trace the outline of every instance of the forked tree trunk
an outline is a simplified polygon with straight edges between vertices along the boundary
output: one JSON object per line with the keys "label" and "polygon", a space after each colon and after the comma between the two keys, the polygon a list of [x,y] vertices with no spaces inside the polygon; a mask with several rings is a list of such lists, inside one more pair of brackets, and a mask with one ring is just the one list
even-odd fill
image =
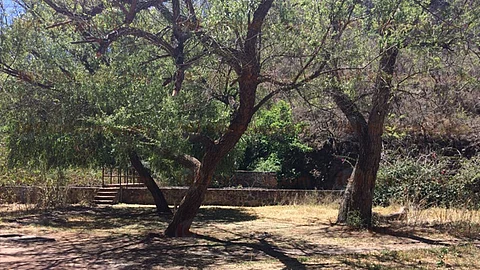
{"label": "forked tree trunk", "polygon": [[247,128],[255,111],[255,94],[258,83],[256,76],[252,76],[253,72],[259,72],[255,67],[244,68],[244,72],[239,79],[240,94],[240,106],[235,116],[230,123],[228,130],[222,136],[218,141],[212,143],[207,149],[198,168],[195,172],[194,182],[188,190],[177,210],[172,221],[165,231],[165,235],[173,237],[191,236],[190,228],[194,218],[197,214],[202,202],[203,202],[207,188],[210,183],[216,168],[219,163],[237,143]]}
{"label": "forked tree trunk", "polygon": [[383,51],[380,59],[379,68],[372,99],[372,108],[367,122],[351,99],[340,91],[334,91],[333,96],[334,100],[346,116],[354,129],[360,143],[358,160],[353,175],[348,184],[339,211],[337,219],[337,223],[346,223],[351,222],[360,223],[354,225],[370,228],[372,224],[372,213],[373,195],[382,149],[382,137],[386,115],[388,114],[392,88],[391,83],[399,48],[395,46],[391,46]]}
{"label": "forked tree trunk", "polygon": [[175,214],[173,219],[165,231],[165,235],[172,237],[180,237],[191,236],[190,230],[193,220],[197,214],[200,207],[204,199],[207,188],[207,185],[203,183],[210,183],[211,175],[203,175],[197,174],[193,185],[191,185],[182,201],[181,200],[180,206]]}
{"label": "forked tree trunk", "polygon": [[262,0],[253,14],[253,18],[249,22],[248,28],[242,51],[234,50],[234,53],[217,46],[215,42],[209,42],[208,39],[203,40],[213,48],[216,53],[229,63],[238,76],[238,86],[239,104],[233,115],[227,130],[217,141],[213,142],[207,143],[206,151],[197,170],[195,170],[195,179],[179,206],[171,222],[165,231],[165,235],[170,236],[190,236],[190,228],[194,218],[197,214],[213,175],[216,168],[219,163],[237,143],[247,128],[255,111],[256,91],[259,83],[260,71],[260,60],[258,52],[258,38],[261,32],[262,26],[265,18],[272,5],[273,0]]}
{"label": "forked tree trunk", "polygon": [[237,143],[247,128],[255,111],[254,107],[255,103],[255,94],[258,83],[255,77],[251,76],[252,69],[248,70],[239,79],[239,84],[241,93],[240,97],[241,103],[238,110],[227,131],[218,141],[212,143],[207,149],[203,157],[198,169],[194,169],[194,182],[190,187],[180,204],[176,212],[172,221],[165,231],[165,235],[173,237],[182,237],[191,235],[190,228],[194,218],[197,214],[202,202],[203,202],[207,188],[210,183],[216,168],[219,163]]}
{"label": "forked tree trunk", "polygon": [[145,185],[149,191],[152,195],[156,206],[157,212],[160,215],[173,215],[172,211],[168,206],[168,204],[163,194],[154,180],[149,171],[142,163],[136,152],[131,152],[129,155],[130,161],[132,165],[138,173],[140,177],[140,179]]}
{"label": "forked tree trunk", "polygon": [[204,199],[207,188],[210,183],[217,165],[222,159],[236,144],[246,129],[250,118],[246,118],[247,122],[243,121],[240,125],[232,125],[237,126],[235,129],[231,129],[223,139],[227,139],[221,141],[213,146],[206,152],[198,169],[194,170],[194,182],[187,191],[178,208],[174,215],[173,219],[165,231],[164,234],[171,237],[184,237],[192,235],[190,230],[193,220],[197,214]]}

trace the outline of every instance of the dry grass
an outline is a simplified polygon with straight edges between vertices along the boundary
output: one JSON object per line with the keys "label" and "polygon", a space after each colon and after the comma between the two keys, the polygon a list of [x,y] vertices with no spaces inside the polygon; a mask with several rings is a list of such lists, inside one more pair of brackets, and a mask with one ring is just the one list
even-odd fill
{"label": "dry grass", "polygon": [[337,215],[338,209],[338,205],[312,205],[308,204],[306,205],[276,206],[268,206],[253,208],[250,210],[256,215],[257,215],[263,219],[273,220],[277,220],[281,222],[288,222],[293,223],[299,225],[311,224],[317,221],[327,221],[330,223],[334,223]]}
{"label": "dry grass", "polygon": [[[335,204],[315,205],[311,204],[297,205],[254,207],[203,207],[194,223],[193,230],[198,237],[179,239],[159,237],[150,238],[151,232],[159,232],[167,226],[167,221],[156,216],[153,206],[121,205],[104,208],[94,208],[83,206],[73,206],[63,209],[34,211],[23,205],[0,206],[0,231],[5,234],[37,235],[56,239],[56,242],[23,244],[0,239],[0,269],[34,269],[38,268],[71,269],[95,268],[100,269],[188,269],[192,268],[215,269],[429,269],[445,268],[464,269],[480,269],[480,235],[459,234],[458,228],[450,225],[465,222],[478,227],[478,211],[466,211],[446,209],[430,209],[410,212],[407,221],[383,225],[374,231],[354,230],[333,224],[339,207]],[[386,214],[398,211],[398,207],[376,208],[375,211]],[[442,228],[448,225],[450,230]]]}
{"label": "dry grass", "polygon": [[461,222],[480,223],[480,213],[478,210],[460,209],[454,209],[440,208],[436,207],[434,208],[415,210],[411,211],[409,215],[409,222],[412,224],[439,224]]}
{"label": "dry grass", "polygon": [[480,236],[480,211],[476,210],[471,210],[463,208],[457,209],[436,208],[423,209],[410,211],[408,218],[408,224],[411,226],[416,228],[433,227],[439,230],[458,237],[467,238],[475,238]]}

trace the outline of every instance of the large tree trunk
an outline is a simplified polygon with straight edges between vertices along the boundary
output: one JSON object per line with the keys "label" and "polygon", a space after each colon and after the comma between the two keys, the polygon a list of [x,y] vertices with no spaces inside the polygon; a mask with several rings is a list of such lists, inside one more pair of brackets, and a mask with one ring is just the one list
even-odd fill
{"label": "large tree trunk", "polygon": [[338,223],[346,223],[352,225],[370,227],[372,219],[372,213],[373,193],[381,156],[382,146],[381,136],[376,136],[372,138],[367,135],[366,138],[362,138],[360,145],[360,151],[353,175],[348,184],[344,194],[344,198],[340,207],[337,220]]}
{"label": "large tree trunk", "polygon": [[194,170],[194,182],[190,187],[187,192],[174,215],[173,219],[165,231],[165,235],[173,237],[183,237],[191,235],[190,228],[194,218],[197,214],[200,207],[204,199],[207,188],[210,183],[217,165],[223,158],[236,144],[246,129],[253,113],[253,103],[247,111],[250,111],[250,116],[242,121],[235,123],[235,120],[230,126],[229,132],[224,135],[220,141],[207,150],[198,169]]}
{"label": "large tree trunk", "polygon": [[189,236],[192,222],[197,213],[204,198],[207,188],[210,183],[215,170],[218,164],[236,144],[247,128],[255,111],[256,91],[259,83],[260,71],[260,60],[258,52],[258,38],[260,34],[264,20],[273,3],[273,0],[262,0],[253,15],[252,19],[249,23],[243,50],[225,54],[226,50],[215,45],[216,43],[209,43],[219,56],[220,56],[230,64],[238,76],[239,96],[239,105],[235,112],[227,130],[218,140],[207,144],[206,150],[198,170],[196,170],[194,183],[188,190],[172,220],[165,232],[166,236]]}
{"label": "large tree trunk", "polygon": [[198,169],[194,170],[195,174],[194,182],[188,190],[177,210],[172,221],[165,231],[165,235],[173,237],[191,236],[190,229],[192,222],[198,211],[204,199],[207,188],[210,183],[216,168],[219,163],[237,143],[247,128],[255,111],[254,109],[255,101],[255,93],[258,83],[255,78],[254,80],[247,71],[248,76],[243,76],[239,78],[239,82],[241,94],[240,97],[241,103],[236,115],[232,120],[226,133],[217,141],[208,147],[204,156]]}
{"label": "large tree trunk", "polygon": [[394,46],[390,46],[382,52],[372,100],[372,108],[367,122],[353,102],[344,94],[339,91],[334,91],[333,96],[334,100],[346,116],[354,129],[360,143],[358,160],[353,175],[347,186],[337,219],[338,223],[359,222],[355,225],[370,228],[372,224],[372,215],[373,193],[381,156],[382,148],[382,137],[386,115],[388,114],[392,88],[391,84],[398,52],[398,47]]}
{"label": "large tree trunk", "polygon": [[[204,199],[208,184],[211,180],[213,173],[213,169],[210,173],[206,172],[200,172],[195,175],[195,180],[188,190],[185,196],[181,202],[179,207],[175,214],[173,219],[165,231],[165,235],[173,237],[182,237],[191,235],[190,228],[192,224],[193,220],[197,214],[200,207]],[[204,168],[199,170],[205,170]]]}
{"label": "large tree trunk", "polygon": [[131,152],[129,155],[130,161],[132,165],[138,173],[141,181],[145,184],[147,188],[152,195],[156,206],[157,212],[160,215],[173,215],[163,194],[154,180],[149,171],[142,163],[136,152]]}
{"label": "large tree trunk", "polygon": [[175,237],[191,236],[190,229],[192,222],[198,211],[205,196],[207,188],[210,183],[216,168],[219,163],[237,143],[247,128],[255,111],[254,107],[255,103],[255,94],[258,83],[255,76],[252,76],[252,72],[258,72],[251,67],[245,69],[245,71],[239,79],[240,93],[240,106],[235,116],[232,120],[227,131],[218,141],[214,142],[208,147],[199,167],[195,172],[195,179],[179,206],[172,221],[165,231],[165,235]]}

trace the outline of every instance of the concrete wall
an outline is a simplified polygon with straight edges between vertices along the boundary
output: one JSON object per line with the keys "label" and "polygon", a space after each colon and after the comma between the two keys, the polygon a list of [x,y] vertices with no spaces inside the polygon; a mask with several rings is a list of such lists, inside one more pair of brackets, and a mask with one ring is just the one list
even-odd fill
{"label": "concrete wall", "polygon": [[[269,189],[225,188],[213,189],[208,189],[203,205],[245,206],[258,206],[284,204],[321,201],[324,197],[330,197],[337,198],[341,195],[341,191],[301,190],[289,190]],[[46,190],[39,187],[0,187],[0,203],[36,203],[39,199],[44,197]],[[64,198],[66,203],[91,203],[99,187],[69,187],[69,188],[56,191],[59,198]],[[135,204],[154,204],[152,196],[146,188],[138,187],[131,187],[127,189],[122,189],[121,198],[121,202]],[[162,187],[161,189],[170,205],[178,205],[187,190],[187,187]]]}

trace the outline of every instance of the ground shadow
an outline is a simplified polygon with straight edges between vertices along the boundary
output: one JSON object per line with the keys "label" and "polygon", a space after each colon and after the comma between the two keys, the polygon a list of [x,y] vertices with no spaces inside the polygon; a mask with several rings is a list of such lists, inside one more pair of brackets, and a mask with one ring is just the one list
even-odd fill
{"label": "ground shadow", "polygon": [[[69,206],[64,208],[32,211],[23,211],[9,212],[6,217],[1,218],[5,221],[12,222],[24,225],[36,225],[69,229],[116,229],[122,227],[134,226],[139,229],[161,229],[166,228],[171,217],[158,215],[155,208],[151,207],[124,207],[120,208],[114,207]],[[241,208],[227,208],[207,207],[200,209],[195,221],[196,225],[201,226],[209,222],[222,223],[249,221],[257,219],[257,217]]]}
{"label": "ground shadow", "polygon": [[257,242],[234,242],[230,240],[223,240],[213,237],[205,235],[197,235],[198,238],[206,240],[212,242],[219,243],[226,246],[236,246],[242,250],[246,250],[250,249],[256,252],[261,252],[281,262],[285,267],[285,269],[300,269],[298,270],[306,269],[305,265],[295,258],[286,254],[284,251],[274,244],[276,239],[267,239],[268,236],[260,237]]}
{"label": "ground shadow", "polygon": [[470,241],[480,240],[480,224],[472,222],[464,221],[458,221],[456,222],[447,222],[433,225],[429,226],[431,228],[435,230],[455,236],[455,237]]}
{"label": "ground shadow", "polygon": [[394,236],[395,237],[408,239],[420,242],[426,244],[430,245],[445,246],[449,246],[452,244],[439,240],[434,240],[417,235],[415,235],[413,231],[403,231],[389,227],[374,227],[370,230],[378,234]]}
{"label": "ground shadow", "polygon": [[[71,239],[59,239],[54,242],[34,242],[22,244],[17,242],[4,246],[0,241],[0,256],[8,256],[8,260],[0,264],[0,268],[13,269],[48,269],[55,268],[59,269],[79,267],[93,269],[165,269],[175,267],[193,267],[200,269],[208,267],[217,268],[231,264],[260,261],[269,259],[280,262],[284,269],[306,269],[305,265],[297,259],[295,254],[289,254],[280,246],[290,244],[281,241],[285,240],[271,235],[258,235],[253,237],[241,236],[237,239],[227,240],[205,235],[197,235],[191,238],[169,238],[162,236],[151,239],[138,235],[115,234],[105,237],[89,237],[86,233],[83,237],[75,237]],[[19,251],[13,253],[9,248],[13,247]],[[308,250],[311,247],[303,247]]]}
{"label": "ground shadow", "polygon": [[340,260],[341,264],[352,267],[354,269],[417,269],[421,268],[421,262],[417,261],[409,262],[399,256],[398,252],[390,252],[375,254],[351,254]]}
{"label": "ground shadow", "polygon": [[226,223],[238,222],[247,221],[253,221],[259,218],[254,214],[249,212],[242,208],[233,208],[211,207],[205,208],[201,207],[195,219],[195,222],[199,222],[201,223],[205,222]]}

